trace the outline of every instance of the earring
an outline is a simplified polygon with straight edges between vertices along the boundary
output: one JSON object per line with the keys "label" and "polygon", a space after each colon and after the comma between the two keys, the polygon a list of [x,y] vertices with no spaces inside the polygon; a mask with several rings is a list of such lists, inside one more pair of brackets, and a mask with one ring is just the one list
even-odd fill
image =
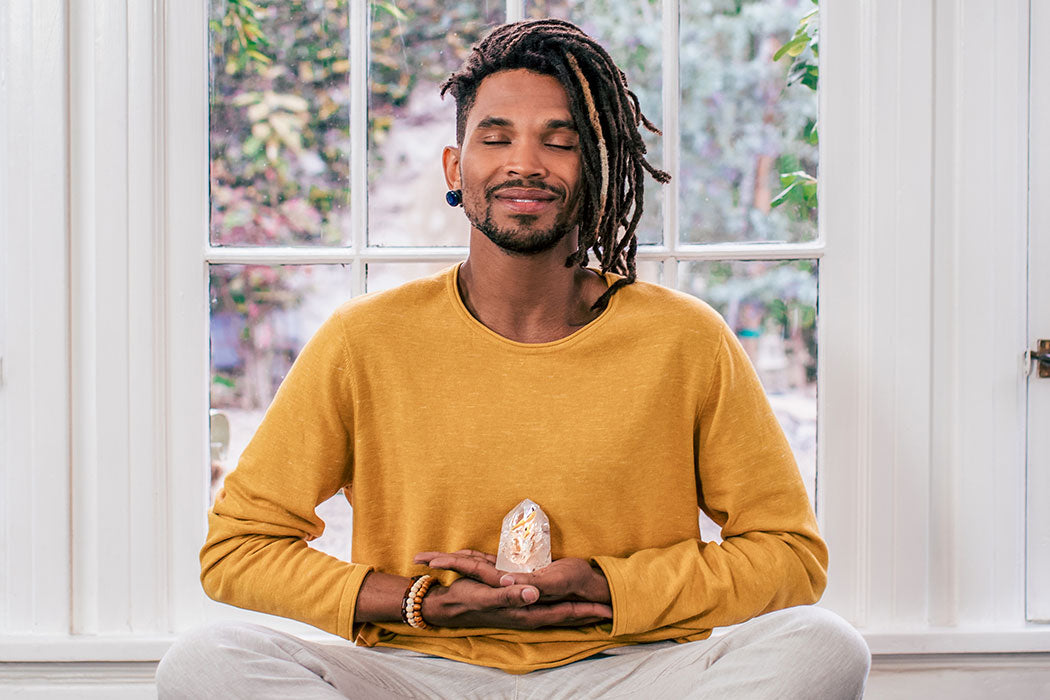
{"label": "earring", "polygon": [[462,191],[458,189],[456,190],[448,190],[445,196],[447,202],[451,207],[462,206]]}

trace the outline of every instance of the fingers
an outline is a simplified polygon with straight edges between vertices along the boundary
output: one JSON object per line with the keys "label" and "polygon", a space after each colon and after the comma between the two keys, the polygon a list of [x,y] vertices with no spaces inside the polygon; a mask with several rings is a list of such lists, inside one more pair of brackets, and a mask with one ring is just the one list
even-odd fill
{"label": "fingers", "polygon": [[566,601],[550,604],[541,604],[522,608],[499,611],[507,617],[509,623],[517,627],[532,629],[551,626],[560,627],[572,627],[609,621],[613,614],[610,606],[595,603]]}
{"label": "fingers", "polygon": [[498,585],[533,585],[541,591],[541,600],[564,599],[574,599],[585,600],[607,604],[611,600],[607,582],[604,576],[586,560],[575,558],[564,558],[555,561],[548,566],[530,573],[505,573],[500,576]]}
{"label": "fingers", "polygon": [[535,575],[524,573],[506,573],[501,576],[499,580],[499,585],[504,586],[513,585],[519,583],[526,584],[524,583],[535,584]]}
{"label": "fingers", "polygon": [[521,608],[536,602],[539,598],[539,591],[533,586],[491,587],[467,578],[456,580],[447,590],[447,594],[454,602],[455,609],[461,613]]}
{"label": "fingers", "polygon": [[552,565],[531,573],[506,573],[495,569],[495,556],[476,550],[464,549],[453,553],[437,552],[422,552],[416,555],[415,562],[433,568],[453,571],[463,575],[447,589],[445,606],[455,626],[487,626],[529,629],[551,626],[581,626],[611,620],[613,613],[607,597],[580,595],[586,576],[594,576],[591,567],[585,560],[569,558],[555,561]]}
{"label": "fingers", "polygon": [[564,572],[547,568],[531,573],[501,573],[498,580],[498,585],[504,586],[517,585],[529,585],[537,587],[545,597],[565,597],[574,593],[573,580]]}
{"label": "fingers", "polygon": [[[492,563],[482,553],[466,554],[460,552],[454,553],[426,552],[417,554],[414,560],[416,564],[424,564],[432,568],[450,570],[493,587],[499,586],[500,575]],[[475,550],[464,550],[471,552]]]}
{"label": "fingers", "polygon": [[559,608],[559,612],[566,614],[570,620],[576,620],[593,618],[597,618],[603,620],[610,620],[613,616],[613,612],[611,606],[604,604],[585,601],[566,601],[552,606]]}
{"label": "fingers", "polygon": [[521,608],[536,602],[539,598],[539,591],[535,587],[529,586],[510,586],[506,587],[496,588],[489,589],[493,592],[495,600],[490,609],[507,608]]}
{"label": "fingers", "polygon": [[463,576],[447,587],[441,587],[425,601],[431,605],[426,614],[428,620],[439,626],[456,627],[490,627],[520,629],[534,629],[542,627],[570,627],[594,624],[610,620],[614,612],[609,605],[587,601],[536,602],[540,599],[540,591],[533,586],[515,585],[495,588]]}
{"label": "fingers", "polygon": [[[495,564],[497,557],[491,554],[477,550],[471,549],[461,549],[450,554],[473,557]],[[431,558],[440,555],[447,555],[451,553],[444,552],[427,551],[418,553],[416,556],[417,561],[421,558]]]}
{"label": "fingers", "polygon": [[461,549],[454,553],[457,554],[461,554],[483,559],[494,565],[497,559],[495,555],[471,549]]}

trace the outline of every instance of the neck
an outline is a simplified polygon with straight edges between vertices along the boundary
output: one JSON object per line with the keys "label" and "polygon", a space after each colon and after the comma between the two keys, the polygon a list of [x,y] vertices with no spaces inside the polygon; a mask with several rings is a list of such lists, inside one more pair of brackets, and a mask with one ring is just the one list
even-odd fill
{"label": "neck", "polygon": [[507,254],[477,230],[472,230],[469,256],[459,270],[459,290],[465,304],[474,317],[493,331],[511,340],[528,343],[550,342],[567,336],[596,318],[599,314],[589,308],[605,290],[607,286],[603,278],[592,271],[565,266],[565,260],[575,248],[575,235],[567,236],[551,250],[528,256]]}

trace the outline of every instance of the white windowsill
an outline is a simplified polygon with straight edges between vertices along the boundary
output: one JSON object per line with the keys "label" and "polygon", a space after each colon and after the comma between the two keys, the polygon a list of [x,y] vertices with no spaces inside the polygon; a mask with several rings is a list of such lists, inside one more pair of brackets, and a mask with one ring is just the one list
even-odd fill
{"label": "white windowsill", "polygon": [[[1005,631],[1000,629],[940,630],[926,630],[911,632],[889,631],[861,631],[875,656],[943,654],[1015,654],[1050,653],[1050,630],[1039,627]],[[175,639],[174,635],[162,636],[0,636],[0,661],[5,662],[153,662],[159,660]],[[318,635],[316,641],[330,641],[331,637]]]}
{"label": "white windowsill", "polygon": [[1050,653],[1050,630],[1044,626],[1033,626],[1019,629],[985,628],[954,629],[948,628],[917,630],[912,632],[860,630],[874,655],[948,654]]}

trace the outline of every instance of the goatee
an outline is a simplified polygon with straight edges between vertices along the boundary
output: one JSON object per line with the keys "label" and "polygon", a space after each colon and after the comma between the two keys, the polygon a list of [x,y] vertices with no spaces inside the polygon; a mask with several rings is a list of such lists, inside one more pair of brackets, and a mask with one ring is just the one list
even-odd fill
{"label": "goatee", "polygon": [[506,252],[519,255],[533,255],[548,251],[556,246],[571,230],[571,226],[561,226],[558,221],[549,229],[537,229],[531,228],[538,217],[534,215],[518,215],[513,217],[520,225],[514,229],[502,228],[492,220],[491,209],[487,209],[484,221],[471,218],[472,225],[480,231],[491,241]]}
{"label": "goatee", "polygon": [[[483,206],[476,206],[476,202],[464,200],[464,209],[467,217],[473,227],[480,231],[493,243],[506,252],[517,255],[535,255],[553,249],[574,229],[575,225],[571,220],[573,207],[569,206],[559,211],[554,222],[549,228],[543,229],[534,228],[539,216],[530,214],[517,214],[509,217],[519,224],[514,227],[501,227],[493,219],[492,200],[497,190],[512,186],[530,186],[518,181],[503,184],[485,192]],[[562,191],[548,187],[543,188],[561,195]]]}

